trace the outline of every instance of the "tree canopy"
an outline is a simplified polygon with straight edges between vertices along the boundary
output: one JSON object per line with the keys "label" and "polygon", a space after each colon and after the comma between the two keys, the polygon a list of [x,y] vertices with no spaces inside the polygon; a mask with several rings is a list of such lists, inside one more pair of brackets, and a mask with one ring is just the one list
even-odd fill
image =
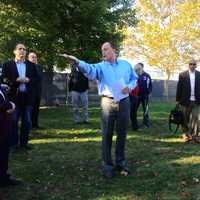
{"label": "tree canopy", "polygon": [[138,0],[136,4],[137,15],[139,20],[137,26],[134,28],[128,29],[127,33],[127,37],[124,43],[124,49],[125,55],[128,55],[133,58],[142,57],[150,64],[148,65],[154,66],[164,71],[167,75],[168,79],[173,73],[181,68],[192,57],[198,60],[200,59],[200,38],[199,40],[200,32],[200,0],[168,0],[170,1],[162,0]]}
{"label": "tree canopy", "polygon": [[63,60],[56,56],[57,53],[66,51],[67,52],[75,55],[82,59],[86,59],[91,62],[99,60],[100,56],[100,44],[105,41],[111,41],[118,47],[123,38],[123,33],[122,29],[126,26],[135,24],[135,13],[133,9],[131,0],[78,0],[58,0],[54,1],[50,0],[34,0],[30,1],[26,0],[0,0],[0,27],[1,31],[0,36],[0,62],[13,57],[12,52],[14,46],[17,42],[21,42],[25,44],[29,50],[33,50],[37,52],[40,58],[40,63],[44,65],[47,71],[52,71],[52,66],[56,64],[60,67],[65,67],[65,64]]}

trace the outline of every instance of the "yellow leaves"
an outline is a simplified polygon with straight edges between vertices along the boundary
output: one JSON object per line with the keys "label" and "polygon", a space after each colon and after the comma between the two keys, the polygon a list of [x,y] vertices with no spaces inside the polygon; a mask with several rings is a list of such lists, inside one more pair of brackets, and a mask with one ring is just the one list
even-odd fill
{"label": "yellow leaves", "polygon": [[[139,21],[136,28],[131,32],[130,31],[127,35],[126,41],[128,41],[130,51],[128,52],[131,54],[135,54],[135,57],[142,55],[151,66],[156,66],[160,68],[162,66],[163,71],[170,71],[172,74],[178,67],[183,66],[185,58],[189,58],[191,56],[195,57],[196,59],[200,59],[200,54],[198,53],[200,50],[200,42],[199,38],[200,34],[200,0],[186,0],[182,1],[174,0],[137,0],[136,4],[138,12]],[[134,44],[134,47],[130,48],[130,44]]]}

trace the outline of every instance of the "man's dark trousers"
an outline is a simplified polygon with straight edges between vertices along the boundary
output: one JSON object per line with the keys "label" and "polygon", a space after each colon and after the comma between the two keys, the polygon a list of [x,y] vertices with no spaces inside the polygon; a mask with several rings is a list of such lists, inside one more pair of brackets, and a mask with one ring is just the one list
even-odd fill
{"label": "man's dark trousers", "polygon": [[33,106],[31,118],[32,122],[32,127],[34,128],[35,126],[35,128],[39,127],[38,119],[39,115],[39,110],[41,98],[41,95],[37,94],[36,99],[35,97],[35,102]]}
{"label": "man's dark trousers", "polygon": [[9,175],[7,174],[8,166],[9,149],[9,142],[7,138],[6,140],[2,141],[0,141],[0,184],[5,182],[9,179]]}
{"label": "man's dark trousers", "polygon": [[139,96],[137,109],[137,111],[140,105],[141,104],[142,104],[143,112],[143,124],[148,127],[149,127],[149,96]]}
{"label": "man's dark trousers", "polygon": [[[32,107],[31,105],[27,105],[24,103],[22,103],[26,101],[26,94],[23,94],[19,95],[19,100],[20,98],[18,105],[16,105],[16,110],[13,112],[12,117],[12,123],[13,129],[10,145],[14,147],[16,147],[19,143],[20,145],[21,146],[25,146],[28,144],[28,140],[31,127],[31,117]],[[18,123],[21,116],[21,121],[20,136],[19,133]]]}
{"label": "man's dark trousers", "polygon": [[113,135],[114,127],[116,127],[116,133],[117,137],[116,141],[115,158],[115,162],[117,166],[119,166],[124,167],[125,163],[125,142],[126,140],[130,109],[129,99],[128,97],[121,100],[119,101],[121,102],[116,102],[112,99],[107,97],[102,97],[101,101],[102,115],[102,155],[104,163],[104,170],[112,170],[113,166],[112,155],[111,157],[112,139]]}
{"label": "man's dark trousers", "polygon": [[131,95],[129,96],[130,100],[130,113],[131,125],[133,130],[137,130],[139,127],[138,123],[137,116],[138,103],[139,99],[138,96],[133,96]]}

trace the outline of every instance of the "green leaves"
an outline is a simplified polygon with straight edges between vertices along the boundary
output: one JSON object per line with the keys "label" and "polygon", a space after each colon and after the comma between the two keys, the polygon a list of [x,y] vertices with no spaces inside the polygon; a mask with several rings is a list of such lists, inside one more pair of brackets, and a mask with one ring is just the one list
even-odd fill
{"label": "green leaves", "polygon": [[[197,59],[200,59],[199,53],[200,47],[199,37],[200,33],[200,28],[199,24],[200,16],[199,14],[200,10],[200,0],[192,1],[185,0],[181,1],[151,0],[146,1],[144,0],[138,0],[137,3],[136,8],[138,12],[137,14],[139,19],[137,27],[127,31],[127,39],[124,44],[125,48],[125,51],[124,55],[129,54],[135,57],[141,56],[152,66],[159,68],[165,72],[168,78],[175,72],[183,67],[187,63],[189,58],[193,57]],[[129,50],[132,45],[131,52]]]}
{"label": "green leaves", "polygon": [[49,0],[35,0],[28,2],[24,0],[9,0],[5,1],[0,1],[0,28],[2,31],[0,34],[0,45],[4,48],[0,50],[0,60],[5,60],[12,56],[12,51],[16,42],[23,42],[30,50],[34,50],[39,56],[39,60],[44,66],[47,71],[52,71],[53,65],[56,65],[60,68],[66,68],[66,63],[55,55],[59,52],[62,53],[65,51],[74,55],[82,59],[86,59],[90,62],[96,62],[100,57],[100,45],[105,41],[111,40],[118,47],[123,37],[122,28],[130,23],[132,26],[135,22],[135,14],[130,6],[132,2],[131,0],[88,0],[84,1],[78,0],[59,0],[55,1]]}

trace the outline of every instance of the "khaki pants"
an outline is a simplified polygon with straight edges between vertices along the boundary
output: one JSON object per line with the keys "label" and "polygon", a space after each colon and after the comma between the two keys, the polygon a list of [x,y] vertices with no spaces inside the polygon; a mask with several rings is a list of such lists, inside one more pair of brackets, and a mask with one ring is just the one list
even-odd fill
{"label": "khaki pants", "polygon": [[184,122],[182,126],[183,133],[189,134],[190,135],[197,136],[198,134],[198,118],[200,107],[200,106],[193,101],[190,101],[189,105],[187,106],[182,106],[182,110],[184,114]]}

